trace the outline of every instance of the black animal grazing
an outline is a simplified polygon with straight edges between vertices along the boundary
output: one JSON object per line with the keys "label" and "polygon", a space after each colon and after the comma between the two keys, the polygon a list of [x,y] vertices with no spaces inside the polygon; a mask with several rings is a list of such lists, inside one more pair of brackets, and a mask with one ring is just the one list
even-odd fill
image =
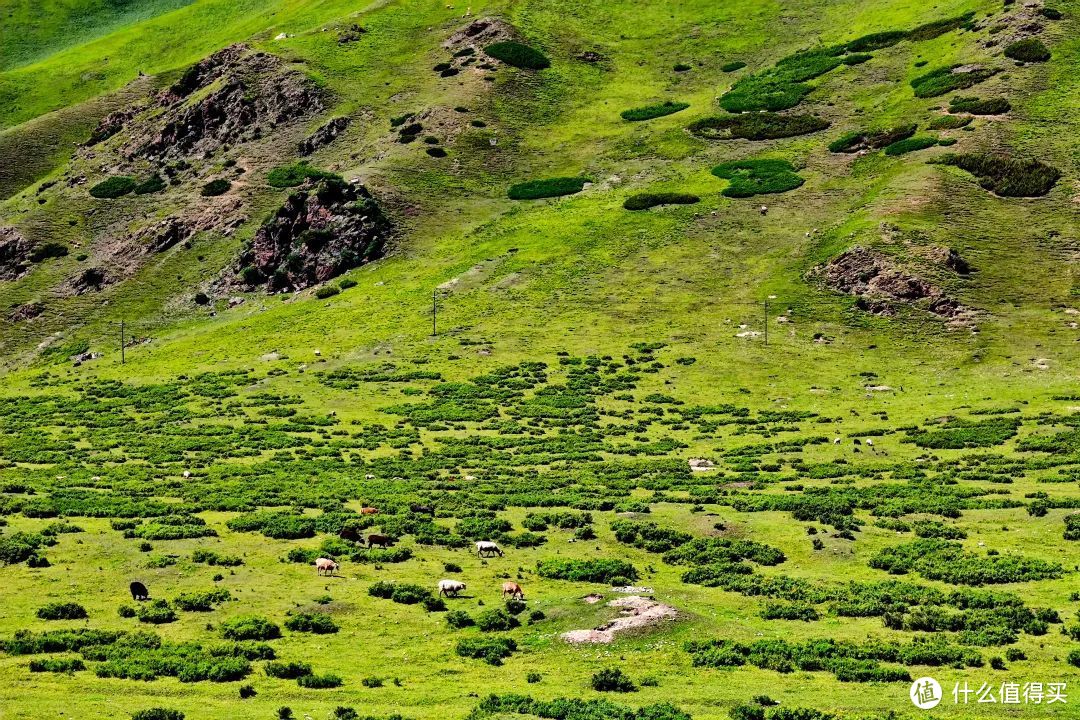
{"label": "black animal grazing", "polygon": [[367,544],[369,548],[377,546],[384,548],[388,547],[393,544],[393,539],[387,535],[379,534],[370,534],[367,538]]}
{"label": "black animal grazing", "polygon": [[129,587],[133,600],[138,601],[144,601],[149,599],[149,594],[148,590],[144,584],[138,581],[131,582]]}
{"label": "black animal grazing", "polygon": [[425,514],[433,516],[435,515],[434,507],[429,505],[413,504],[409,505],[410,512],[418,514]]}
{"label": "black animal grazing", "polygon": [[345,527],[339,533],[339,538],[345,541],[352,542],[361,542],[361,537],[355,528]]}

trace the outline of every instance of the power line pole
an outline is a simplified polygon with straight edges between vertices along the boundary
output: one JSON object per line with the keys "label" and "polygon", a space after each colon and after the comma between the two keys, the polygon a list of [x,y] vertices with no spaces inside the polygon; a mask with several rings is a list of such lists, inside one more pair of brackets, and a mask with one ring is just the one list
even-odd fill
{"label": "power line pole", "polygon": [[768,335],[769,313],[769,302],[767,297],[764,302],[764,344],[767,348],[768,344]]}
{"label": "power line pole", "polygon": [[123,365],[126,361],[125,350],[125,321],[122,319],[120,322],[120,339],[121,359]]}

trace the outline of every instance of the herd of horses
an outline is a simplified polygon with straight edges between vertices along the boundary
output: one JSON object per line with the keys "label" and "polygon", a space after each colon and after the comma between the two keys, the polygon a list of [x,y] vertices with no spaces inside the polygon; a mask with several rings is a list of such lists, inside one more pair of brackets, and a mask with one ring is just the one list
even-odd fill
{"label": "herd of horses", "polygon": [[[339,538],[344,541],[365,545],[369,548],[388,548],[394,544],[394,537],[379,533],[371,533],[364,537],[354,528],[345,527],[339,533]],[[466,588],[465,583],[456,580],[444,579],[438,583],[439,594],[448,597],[455,597]],[[504,553],[494,541],[477,541],[475,545],[477,556],[481,558],[496,556],[503,557]],[[330,558],[320,557],[315,560],[314,564],[319,575],[332,576],[340,567],[338,562]],[[524,599],[524,592],[518,583],[507,581],[502,585],[502,596],[518,599]],[[149,599],[149,591],[142,582],[134,581],[129,587],[133,600],[144,601]],[[435,512],[433,506],[414,504],[409,506],[410,512],[434,516]],[[373,507],[363,507],[360,514],[369,515],[378,514],[378,509]]]}

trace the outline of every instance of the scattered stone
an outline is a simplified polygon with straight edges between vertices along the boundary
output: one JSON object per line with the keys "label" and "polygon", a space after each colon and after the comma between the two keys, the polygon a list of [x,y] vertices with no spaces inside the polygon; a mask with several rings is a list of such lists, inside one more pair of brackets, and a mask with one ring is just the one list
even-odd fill
{"label": "scattered stone", "polygon": [[560,636],[564,641],[575,644],[608,644],[614,641],[616,634],[628,631],[646,629],[674,619],[679,615],[675,608],[658,602],[653,599],[637,595],[631,595],[611,601],[607,605],[620,611],[623,615],[591,630],[575,630],[564,633]]}

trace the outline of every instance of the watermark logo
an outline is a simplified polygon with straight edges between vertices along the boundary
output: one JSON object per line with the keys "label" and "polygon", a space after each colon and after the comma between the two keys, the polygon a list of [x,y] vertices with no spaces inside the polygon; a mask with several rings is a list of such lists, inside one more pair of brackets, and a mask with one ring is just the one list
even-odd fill
{"label": "watermark logo", "polygon": [[920,709],[927,710],[935,707],[942,701],[942,689],[939,683],[933,677],[921,677],[914,681],[910,689],[910,697],[913,704]]}

